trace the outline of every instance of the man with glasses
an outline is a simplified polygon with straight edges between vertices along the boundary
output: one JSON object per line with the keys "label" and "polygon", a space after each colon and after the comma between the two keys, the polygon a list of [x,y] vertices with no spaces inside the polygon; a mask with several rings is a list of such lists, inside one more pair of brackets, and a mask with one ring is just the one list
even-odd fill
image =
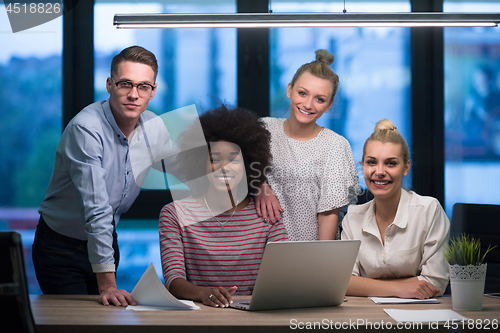
{"label": "man with glasses", "polygon": [[[44,294],[100,294],[99,301],[105,305],[112,304],[124,306],[136,303],[128,292],[117,289],[115,273],[119,258],[119,254],[115,229],[121,214],[127,211],[139,193],[141,185],[133,171],[134,158],[152,162],[148,166],[161,159],[164,165],[174,167],[174,157],[167,158],[177,152],[177,148],[173,143],[162,121],[150,111],[146,111],[149,101],[154,97],[157,86],[155,82],[158,70],[156,58],[153,53],[139,46],[133,46],[125,49],[112,59],[111,74],[106,83],[109,99],[91,104],[76,115],[66,127],[57,149],[54,171],[44,200],[39,211],[40,217],[33,246],[33,261],[38,281]],[[138,151],[145,156],[137,156]]]}

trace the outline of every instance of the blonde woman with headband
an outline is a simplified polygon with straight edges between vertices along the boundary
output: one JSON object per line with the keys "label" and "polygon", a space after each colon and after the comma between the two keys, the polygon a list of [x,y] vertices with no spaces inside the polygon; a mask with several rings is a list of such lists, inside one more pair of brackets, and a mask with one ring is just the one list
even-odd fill
{"label": "blonde woman with headband", "polygon": [[382,120],[377,123],[373,134],[366,140],[363,150],[362,165],[365,181],[368,188],[374,195],[374,199],[366,204],[350,207],[343,223],[342,239],[360,239],[361,244],[347,292],[350,296],[380,296],[425,299],[442,295],[448,283],[449,277],[448,265],[444,256],[444,249],[449,233],[450,223],[441,205],[435,198],[422,196],[402,188],[403,177],[407,175],[411,166],[409,149],[406,142],[390,120]]}
{"label": "blonde woman with headband", "polygon": [[271,150],[273,157],[271,169],[266,173],[267,182],[262,185],[256,199],[257,212],[272,222],[280,218],[280,212],[291,241],[336,239],[337,235],[339,216],[339,208],[356,202],[357,194],[359,190],[358,174],[349,143],[345,138],[329,129],[317,125],[318,119],[328,112],[332,106],[339,82],[339,78],[330,67],[335,57],[326,50],[316,50],[316,60],[300,66],[287,88],[287,96],[290,100],[290,115],[289,119],[268,117],[263,120],[271,134]]}

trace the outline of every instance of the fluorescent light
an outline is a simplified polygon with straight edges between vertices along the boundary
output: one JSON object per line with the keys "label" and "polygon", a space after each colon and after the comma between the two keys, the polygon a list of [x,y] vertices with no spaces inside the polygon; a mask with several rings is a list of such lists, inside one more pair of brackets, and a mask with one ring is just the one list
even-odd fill
{"label": "fluorescent light", "polygon": [[261,28],[284,27],[425,27],[434,26],[439,27],[456,26],[468,27],[475,26],[494,27],[500,23],[500,13],[440,13],[436,12],[426,13],[345,13],[336,14],[328,13],[257,13],[217,14],[116,14],[114,18],[114,25],[118,28],[129,28],[133,29],[144,28]]}

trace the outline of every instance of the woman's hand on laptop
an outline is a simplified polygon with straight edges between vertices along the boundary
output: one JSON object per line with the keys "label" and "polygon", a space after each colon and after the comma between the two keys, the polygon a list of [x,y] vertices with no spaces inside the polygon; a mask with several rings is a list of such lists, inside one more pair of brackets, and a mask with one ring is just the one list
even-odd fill
{"label": "woman's hand on laptop", "polygon": [[237,289],[236,285],[228,289],[222,287],[218,287],[213,289],[208,288],[204,288],[203,293],[201,297],[203,304],[214,307],[222,307],[220,308],[229,307],[230,302],[232,304],[232,295]]}

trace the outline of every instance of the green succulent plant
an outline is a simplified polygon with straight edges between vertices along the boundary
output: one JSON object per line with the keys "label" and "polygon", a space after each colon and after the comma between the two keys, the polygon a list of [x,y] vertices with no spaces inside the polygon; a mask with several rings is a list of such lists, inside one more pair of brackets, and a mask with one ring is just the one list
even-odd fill
{"label": "green succulent plant", "polygon": [[449,244],[445,248],[445,257],[450,265],[475,265],[477,266],[482,264],[486,255],[497,246],[492,247],[489,245],[484,254],[481,255],[481,244],[480,240],[469,235],[461,234],[460,236],[454,237],[450,240]]}

